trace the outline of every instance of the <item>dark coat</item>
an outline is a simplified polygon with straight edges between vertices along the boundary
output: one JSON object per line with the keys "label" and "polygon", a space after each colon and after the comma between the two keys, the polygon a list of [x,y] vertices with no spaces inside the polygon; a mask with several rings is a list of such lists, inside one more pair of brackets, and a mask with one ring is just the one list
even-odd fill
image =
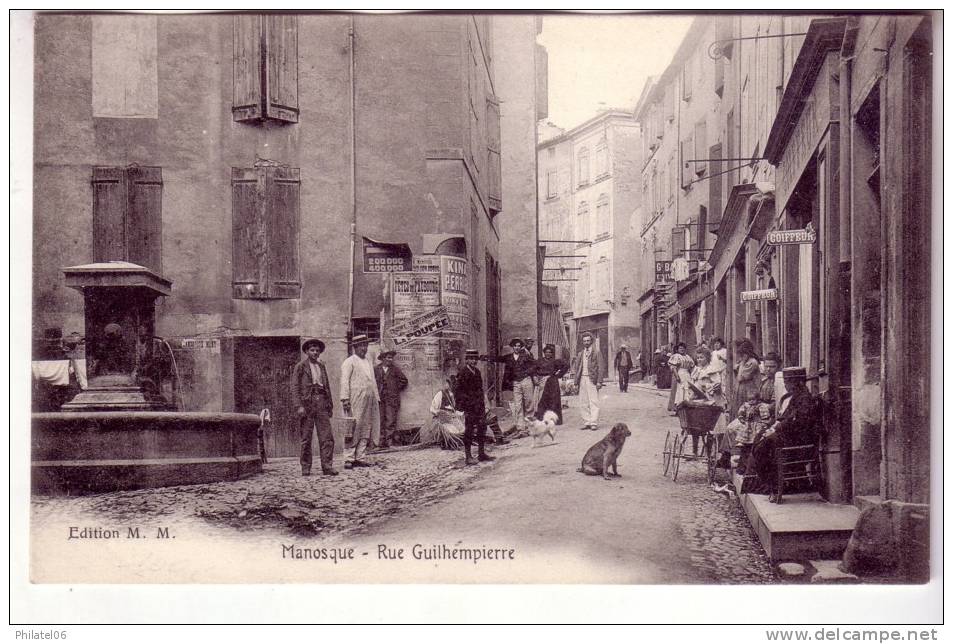
{"label": "dark coat", "polygon": [[514,383],[522,380],[533,375],[535,371],[536,360],[527,352],[520,352],[514,360],[513,353],[489,358],[488,360],[505,365],[502,382],[502,390],[513,390]]}
{"label": "dark coat", "polygon": [[383,365],[379,364],[374,367],[375,377],[382,402],[396,407],[400,407],[400,399],[401,393],[408,387],[408,380],[399,367],[393,364],[385,375]]}
{"label": "dark coat", "polygon": [[620,349],[616,355],[614,361],[614,368],[618,369],[621,367],[630,367],[633,365],[633,361],[631,355],[627,349]]}
{"label": "dark coat", "polygon": [[313,407],[319,403],[325,408],[328,416],[332,416],[333,408],[333,398],[330,388],[330,383],[325,365],[321,361],[317,362],[324,383],[324,387],[314,386],[308,357],[295,364],[290,383],[292,402],[294,408],[304,407],[309,411],[314,411]]}
{"label": "dark coat", "polygon": [[485,413],[485,402],[482,376],[479,369],[475,368],[471,371],[469,367],[465,366],[458,371],[454,392],[454,396],[456,400],[457,409],[468,415],[475,415],[482,417]]}

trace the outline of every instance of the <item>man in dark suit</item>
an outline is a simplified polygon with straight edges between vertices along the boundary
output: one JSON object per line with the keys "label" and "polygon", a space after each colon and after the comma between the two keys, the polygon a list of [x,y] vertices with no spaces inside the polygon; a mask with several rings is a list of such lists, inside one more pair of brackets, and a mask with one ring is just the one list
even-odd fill
{"label": "man in dark suit", "polygon": [[454,396],[458,409],[464,413],[465,421],[464,444],[466,465],[475,465],[479,463],[472,458],[471,449],[474,433],[478,441],[478,461],[491,461],[495,459],[485,453],[485,428],[483,424],[486,412],[485,399],[482,376],[476,364],[480,357],[479,352],[475,350],[467,350],[465,354],[465,364],[458,372],[455,385]]}
{"label": "man in dark suit", "polygon": [[299,419],[299,435],[301,443],[300,462],[303,477],[311,474],[312,458],[312,440],[315,429],[317,430],[322,473],[326,475],[338,475],[332,466],[334,442],[330,421],[333,411],[332,395],[325,365],[318,359],[325,348],[324,342],[317,339],[310,339],[303,344],[302,350],[307,356],[295,365],[291,379],[291,397]]}
{"label": "man in dark suit", "polygon": [[626,345],[622,344],[614,359],[614,366],[617,371],[619,379],[619,386],[620,392],[626,392],[629,378],[629,371],[633,363],[631,355],[628,350]]}
{"label": "man in dark suit", "polygon": [[408,385],[408,380],[399,367],[394,364],[395,351],[385,351],[378,355],[379,364],[375,368],[375,377],[381,398],[380,404],[382,425],[380,449],[385,449],[389,447],[397,430],[397,423],[401,402],[401,394]]}

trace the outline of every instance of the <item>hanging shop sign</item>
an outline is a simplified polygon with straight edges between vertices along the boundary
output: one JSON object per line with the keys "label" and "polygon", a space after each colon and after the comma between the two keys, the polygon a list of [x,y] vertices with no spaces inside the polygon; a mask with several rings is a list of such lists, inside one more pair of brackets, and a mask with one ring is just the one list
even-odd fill
{"label": "hanging shop sign", "polygon": [[413,256],[408,245],[399,243],[391,244],[374,241],[363,237],[363,273],[380,273],[410,271],[413,265]]}
{"label": "hanging shop sign", "polygon": [[777,230],[768,232],[766,240],[769,245],[783,245],[806,244],[812,244],[816,242],[817,236],[816,232],[809,223],[804,229],[788,230]]}
{"label": "hanging shop sign", "polygon": [[394,325],[388,329],[388,334],[397,350],[414,342],[419,339],[434,335],[450,326],[450,319],[446,307],[441,306]]}
{"label": "hanging shop sign", "polygon": [[672,261],[655,261],[655,279],[656,283],[663,283],[671,280]]}
{"label": "hanging shop sign", "polygon": [[765,289],[748,291],[741,291],[741,302],[760,301],[766,301],[777,300],[777,289],[773,288],[769,289]]}

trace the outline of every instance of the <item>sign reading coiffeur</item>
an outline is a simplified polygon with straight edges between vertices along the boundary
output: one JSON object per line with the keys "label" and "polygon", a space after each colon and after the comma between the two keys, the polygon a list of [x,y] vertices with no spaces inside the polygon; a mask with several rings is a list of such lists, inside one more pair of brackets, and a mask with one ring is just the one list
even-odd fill
{"label": "sign reading coiffeur", "polygon": [[816,232],[810,224],[803,229],[787,230],[777,230],[768,232],[766,240],[769,245],[804,244],[812,244],[816,242],[817,236]]}
{"label": "sign reading coiffeur", "polygon": [[747,291],[741,291],[741,301],[745,302],[752,301],[764,301],[777,300],[777,289],[772,288],[770,289],[766,289]]}

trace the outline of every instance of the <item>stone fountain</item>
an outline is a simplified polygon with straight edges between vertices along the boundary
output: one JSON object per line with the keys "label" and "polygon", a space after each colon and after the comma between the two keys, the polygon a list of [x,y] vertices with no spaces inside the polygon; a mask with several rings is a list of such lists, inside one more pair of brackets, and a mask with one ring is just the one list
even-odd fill
{"label": "stone fountain", "polygon": [[179,412],[162,394],[153,367],[156,363],[154,335],[156,297],[171,295],[171,282],[145,267],[125,261],[106,261],[63,269],[67,286],[83,292],[87,343],[88,386],[57,412],[32,414],[32,492],[76,494],[241,479],[262,471],[257,436],[259,417],[250,414],[195,412]]}

